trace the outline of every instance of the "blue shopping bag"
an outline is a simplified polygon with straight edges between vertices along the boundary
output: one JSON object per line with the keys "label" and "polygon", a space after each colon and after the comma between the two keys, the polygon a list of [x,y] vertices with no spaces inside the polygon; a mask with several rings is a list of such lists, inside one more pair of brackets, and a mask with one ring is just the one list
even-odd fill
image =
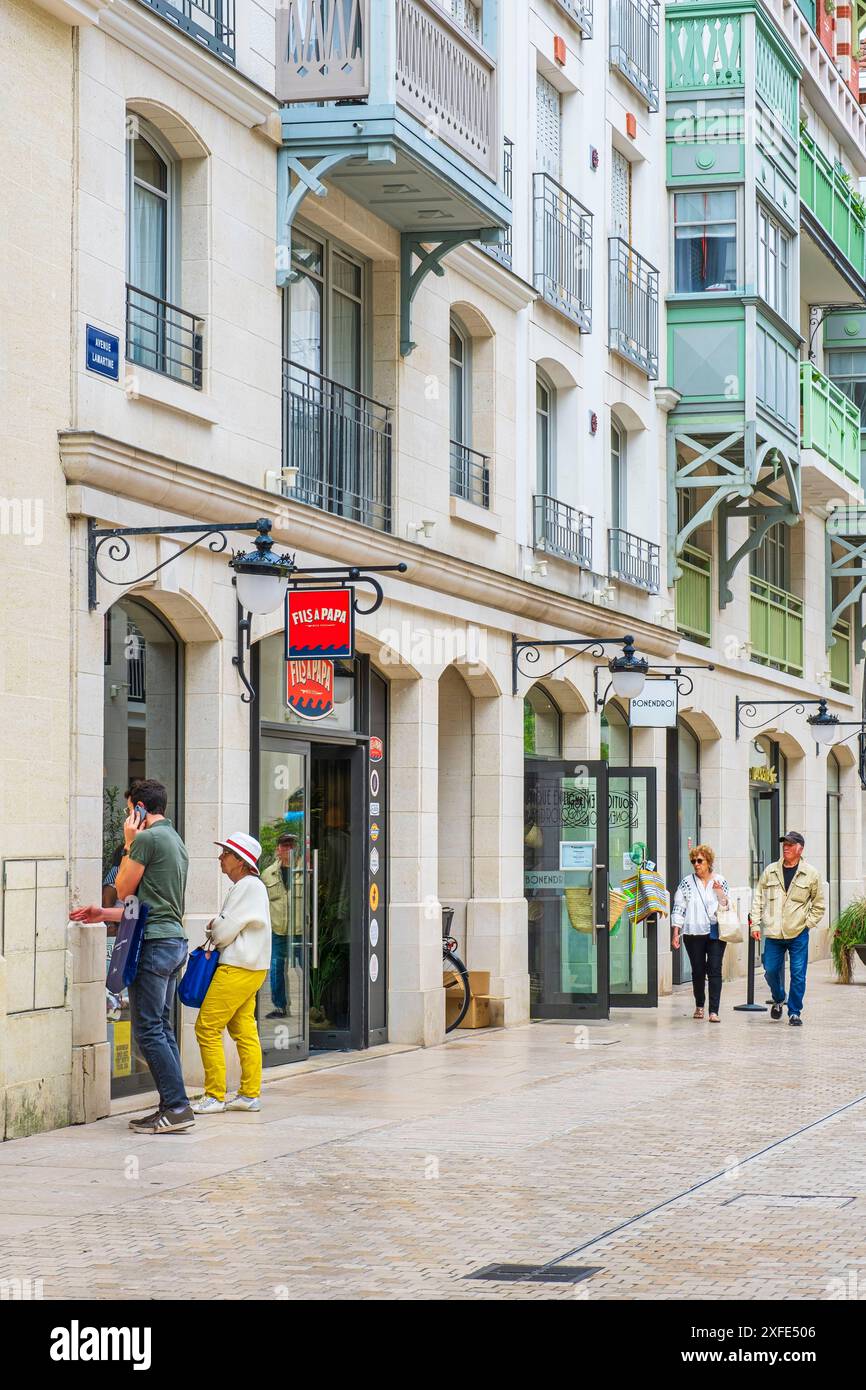
{"label": "blue shopping bag", "polygon": [[118,995],[134,981],[137,972],[149,907],[133,898],[124,903],[124,914],[118,926],[107,973],[106,986],[111,993]]}
{"label": "blue shopping bag", "polygon": [[178,996],[187,1007],[200,1008],[203,1002],[219,962],[219,952],[213,948],[208,955],[203,947],[198,947],[190,954],[186,970],[178,988]]}

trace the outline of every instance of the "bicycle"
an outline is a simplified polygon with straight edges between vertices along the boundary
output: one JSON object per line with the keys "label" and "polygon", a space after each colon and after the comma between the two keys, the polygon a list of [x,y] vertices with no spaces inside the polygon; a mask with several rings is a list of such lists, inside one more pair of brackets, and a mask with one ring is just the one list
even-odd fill
{"label": "bicycle", "polygon": [[447,999],[460,999],[460,1006],[456,1014],[446,1026],[445,1031],[449,1033],[458,1027],[465,1017],[471,1001],[471,993],[468,969],[457,954],[457,939],[448,933],[453,917],[454,908],[443,908],[442,914],[443,926],[443,983]]}

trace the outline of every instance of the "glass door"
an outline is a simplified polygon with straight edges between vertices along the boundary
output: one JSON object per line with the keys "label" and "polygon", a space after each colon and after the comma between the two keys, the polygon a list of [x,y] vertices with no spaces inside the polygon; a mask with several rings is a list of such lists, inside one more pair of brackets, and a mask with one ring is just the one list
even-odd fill
{"label": "glass door", "polygon": [[[761,875],[768,865],[779,858],[780,812],[778,787],[770,790],[752,787],[750,791],[751,804],[750,825],[751,887],[753,892]],[[756,965],[762,958],[763,937],[756,945]]]}
{"label": "glass door", "polygon": [[546,1018],[607,1018],[609,1011],[609,991],[607,889],[608,818],[603,809],[607,804],[607,769],[605,763],[581,764],[561,761],[527,760],[525,766],[524,844],[525,848],[525,892],[528,902],[531,1017]]}
{"label": "glass door", "polygon": [[281,1065],[308,1055],[309,977],[310,932],[309,913],[311,862],[309,800],[309,745],[299,741],[263,737],[259,757],[258,824],[255,831],[263,846],[261,869],[271,905],[272,941],[271,969],[256,1001],[265,1066]]}
{"label": "glass door", "polygon": [[[608,773],[609,887],[614,892],[621,890],[624,881],[635,874],[636,859],[655,864],[657,854],[656,797],[656,771],[652,768],[611,768]],[[657,919],[654,915],[641,922],[634,922],[634,915],[625,911],[615,920],[611,920],[609,934],[611,1004],[615,1007],[656,1006],[658,995]]]}

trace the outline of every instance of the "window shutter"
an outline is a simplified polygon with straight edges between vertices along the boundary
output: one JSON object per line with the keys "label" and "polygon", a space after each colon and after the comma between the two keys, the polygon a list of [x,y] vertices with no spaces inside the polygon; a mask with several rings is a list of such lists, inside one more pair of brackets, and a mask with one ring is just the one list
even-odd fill
{"label": "window shutter", "polygon": [[555,87],[541,73],[536,74],[536,139],[537,171],[549,174],[559,182],[561,176],[561,96]]}
{"label": "window shutter", "polygon": [[612,149],[612,158],[611,226],[613,235],[621,238],[631,244],[631,209],[630,202],[631,180],[631,163],[616,149]]}

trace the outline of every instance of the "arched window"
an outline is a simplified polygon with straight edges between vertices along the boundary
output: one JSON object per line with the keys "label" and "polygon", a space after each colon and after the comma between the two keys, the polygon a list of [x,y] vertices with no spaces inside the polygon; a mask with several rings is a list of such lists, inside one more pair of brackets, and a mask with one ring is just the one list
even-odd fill
{"label": "arched window", "polygon": [[556,497],[555,413],[556,405],[555,388],[543,372],[538,369],[536,377],[536,490],[538,495]]}
{"label": "arched window", "polygon": [[611,529],[616,530],[627,530],[626,432],[616,418],[611,417],[610,446],[611,510]]}
{"label": "arched window", "polygon": [[174,164],[165,145],[146,123],[135,117],[137,134],[128,144],[128,270],[129,293],[127,357],[150,370],[165,371],[167,359],[172,355],[165,307],[168,302],[178,302],[179,296],[174,269],[178,236],[176,205],[176,182]]}
{"label": "arched window", "polygon": [[545,757],[556,758],[561,756],[561,714],[556,704],[541,687],[536,685],[529,690],[524,700],[524,756],[529,757]]}
{"label": "arched window", "polygon": [[627,766],[631,764],[631,731],[625,714],[615,702],[608,702],[601,716],[601,758],[613,766]]}
{"label": "arched window", "polygon": [[453,317],[450,323],[450,430],[452,444],[471,446],[471,406],[470,383],[471,350],[469,337]]}
{"label": "arched window", "polygon": [[[106,612],[104,620],[104,655],[102,831],[102,906],[115,906],[114,880],[123,844],[123,823],[128,813],[124,793],[136,779],[154,779],[164,784],[168,793],[167,815],[181,835],[183,831],[182,749],[183,647],[165,620],[143,601],[124,596]],[[150,1073],[131,1036],[128,996],[126,992],[107,998],[112,1096],[149,1089],[152,1084]]]}

